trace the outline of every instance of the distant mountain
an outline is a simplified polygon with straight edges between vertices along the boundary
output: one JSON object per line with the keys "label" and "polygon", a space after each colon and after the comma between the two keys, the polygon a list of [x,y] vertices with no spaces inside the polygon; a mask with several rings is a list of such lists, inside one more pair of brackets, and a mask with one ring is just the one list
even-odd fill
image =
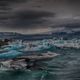
{"label": "distant mountain", "polygon": [[0,32],[0,39],[6,39],[4,38],[9,39],[14,38],[21,35],[22,34],[11,32]]}
{"label": "distant mountain", "polygon": [[0,32],[0,39],[17,39],[28,40],[32,40],[43,39],[47,39],[52,38],[52,35],[48,34],[29,34],[31,35],[17,33],[11,32]]}
{"label": "distant mountain", "polygon": [[23,34],[12,32],[0,32],[0,39],[14,39],[27,40],[36,40],[47,39],[51,39],[55,37],[58,38],[68,39],[66,38],[70,39],[76,37],[76,38],[80,38],[80,31],[68,33],[63,31],[59,32],[51,32],[50,34],[46,33],[48,34]]}

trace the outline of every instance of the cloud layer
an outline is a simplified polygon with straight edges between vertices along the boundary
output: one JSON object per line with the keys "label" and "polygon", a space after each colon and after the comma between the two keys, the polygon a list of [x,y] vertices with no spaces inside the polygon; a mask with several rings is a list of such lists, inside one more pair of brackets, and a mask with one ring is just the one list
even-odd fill
{"label": "cloud layer", "polygon": [[48,21],[48,17],[53,17],[54,15],[54,13],[52,13],[44,11],[30,10],[26,10],[22,11],[19,11],[14,13],[9,19],[2,23],[6,25],[3,26],[6,26],[10,28],[17,28],[15,29],[20,28],[33,28],[33,27],[46,24]]}
{"label": "cloud layer", "polygon": [[[36,29],[38,29],[42,30],[42,28],[46,28],[44,30],[44,33],[47,28],[47,30],[49,29],[57,27],[62,27],[64,26],[68,28],[73,28],[76,26],[77,27],[79,28],[80,26],[79,22],[80,20],[80,7],[79,9],[80,5],[79,6],[80,2],[79,0],[2,0],[2,1],[0,0],[0,31],[12,31],[17,32],[15,31],[25,33],[31,30],[32,33],[32,30],[38,32],[36,31],[40,31]],[[75,26],[74,25],[75,23]]]}

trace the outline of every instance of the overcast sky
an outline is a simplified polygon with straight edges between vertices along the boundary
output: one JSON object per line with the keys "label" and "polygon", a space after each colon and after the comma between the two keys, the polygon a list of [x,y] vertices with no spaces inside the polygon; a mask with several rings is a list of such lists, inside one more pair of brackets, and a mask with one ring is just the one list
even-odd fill
{"label": "overcast sky", "polygon": [[[65,26],[67,28],[76,28],[76,27],[79,28],[80,14],[80,0],[2,0],[2,1],[0,0],[0,32],[12,32],[27,33],[27,34],[34,33],[40,33],[50,31],[52,30],[55,31],[59,29],[59,30],[64,29],[63,27]],[[74,25],[75,23],[75,26]]]}

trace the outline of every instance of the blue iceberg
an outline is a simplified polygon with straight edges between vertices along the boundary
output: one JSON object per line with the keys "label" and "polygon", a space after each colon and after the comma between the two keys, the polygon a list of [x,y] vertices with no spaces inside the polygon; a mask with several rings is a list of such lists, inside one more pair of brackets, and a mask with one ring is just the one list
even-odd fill
{"label": "blue iceberg", "polygon": [[23,53],[15,50],[11,50],[11,51],[3,53],[0,54],[0,59],[10,59],[15,58],[22,55]]}
{"label": "blue iceberg", "polygon": [[9,44],[11,45],[7,45],[4,49],[5,50],[17,50],[24,49],[26,47],[24,45],[16,44]]}

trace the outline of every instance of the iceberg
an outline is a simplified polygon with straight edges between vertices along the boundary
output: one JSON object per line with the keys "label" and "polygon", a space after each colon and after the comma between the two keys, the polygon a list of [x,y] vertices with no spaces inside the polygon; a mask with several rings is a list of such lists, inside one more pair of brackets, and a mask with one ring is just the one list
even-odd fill
{"label": "iceberg", "polygon": [[16,44],[9,44],[11,45],[7,45],[4,49],[5,50],[17,50],[24,49],[26,47],[24,45]]}
{"label": "iceberg", "polygon": [[0,59],[10,59],[15,58],[22,55],[23,53],[15,50],[11,50],[11,51],[0,54]]}

